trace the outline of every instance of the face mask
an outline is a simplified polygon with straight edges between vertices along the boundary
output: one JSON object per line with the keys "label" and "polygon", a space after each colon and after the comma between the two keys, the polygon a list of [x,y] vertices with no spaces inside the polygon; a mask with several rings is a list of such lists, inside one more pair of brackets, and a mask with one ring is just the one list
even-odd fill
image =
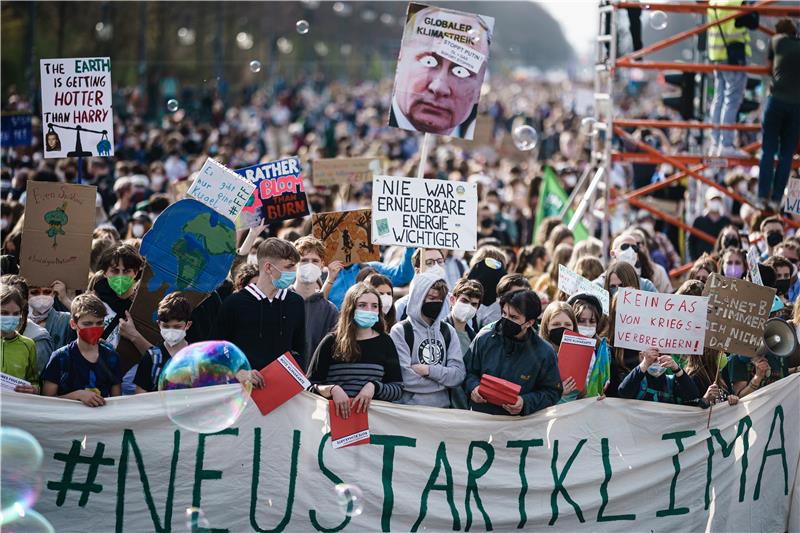
{"label": "face mask", "polygon": [[116,294],[120,296],[125,293],[133,286],[134,282],[134,278],[130,276],[118,275],[120,276],[109,276],[107,280],[110,287]]}
{"label": "face mask", "polygon": [[96,345],[101,338],[104,330],[104,326],[93,326],[95,327],[80,328],[78,331],[78,335],[80,339],[87,343],[91,345]]}
{"label": "face mask", "polygon": [[443,301],[432,301],[423,303],[421,307],[421,311],[422,315],[434,321],[439,315],[442,309],[443,305]]}
{"label": "face mask", "polygon": [[47,314],[54,304],[54,297],[51,295],[38,295],[36,296],[31,296],[29,299],[29,305],[34,312],[39,315],[43,315]]}
{"label": "face mask", "polygon": [[740,242],[737,238],[733,237],[726,237],[723,241],[723,248],[730,248],[728,247],[739,248],[740,246]]}
{"label": "face mask", "polygon": [[781,279],[775,281],[775,287],[778,294],[783,295],[787,295],[790,285],[790,279]]}
{"label": "face mask", "polygon": [[521,325],[507,318],[502,318],[500,324],[501,330],[504,336],[510,338],[514,338],[521,333],[522,329]]}
{"label": "face mask", "polygon": [[141,238],[144,233],[144,226],[140,224],[134,224],[131,228],[131,233],[133,237],[137,238]]}
{"label": "face mask", "polygon": [[553,329],[549,332],[548,339],[552,344],[556,346],[560,346],[566,328],[562,327]]}
{"label": "face mask", "polygon": [[477,309],[471,305],[463,302],[457,302],[453,308],[453,315],[455,319],[461,322],[467,322],[475,316]]}
{"label": "face mask", "polygon": [[0,318],[0,331],[5,334],[10,333],[14,331],[18,325],[20,321],[20,315],[2,315]]}
{"label": "face mask", "polygon": [[394,304],[393,296],[390,294],[383,294],[385,295],[380,295],[381,309],[384,315],[387,315],[391,310]]}
{"label": "face mask", "polygon": [[615,297],[614,296],[617,292],[619,287],[610,287],[609,290],[609,297],[611,298]]}
{"label": "face mask", "polygon": [[183,341],[186,336],[186,330],[177,328],[160,328],[160,333],[165,342],[169,346],[174,346],[178,344]]}
{"label": "face mask", "polygon": [[727,277],[737,279],[741,279],[744,272],[744,266],[737,264],[729,264],[724,267],[724,275]]}
{"label": "face mask", "polygon": [[596,334],[596,330],[597,330],[596,326],[583,326],[579,325],[578,328],[578,333],[586,337],[594,337]]}
{"label": "face mask", "polygon": [[773,247],[782,242],[783,238],[783,234],[779,231],[771,231],[766,234],[767,245],[770,247]]}
{"label": "face mask", "polygon": [[312,263],[302,263],[298,268],[298,275],[301,282],[308,283],[313,283],[317,281],[321,276],[322,271],[318,266]]}
{"label": "face mask", "polygon": [[667,368],[664,367],[658,364],[654,363],[647,370],[647,372],[651,375],[655,377],[659,377],[665,373],[667,369]]}
{"label": "face mask", "polygon": [[487,218],[488,219],[482,219],[480,223],[481,227],[486,228],[486,229],[491,228],[494,224],[492,220]]}
{"label": "face mask", "polygon": [[490,204],[487,204],[489,211],[494,215],[496,215],[499,211],[499,207],[498,205],[493,203],[488,203]]}
{"label": "face mask", "polygon": [[642,229],[650,235],[652,235],[655,233],[655,229],[653,224],[651,223],[644,223],[642,224],[641,225]]}
{"label": "face mask", "polygon": [[617,251],[616,256],[617,260],[624,262],[629,264],[635,268],[638,260],[638,255],[636,251],[632,248],[628,248],[626,249]]}
{"label": "face mask", "polygon": [[717,199],[713,199],[708,202],[708,211],[711,212],[721,214],[723,211],[723,205],[722,201]]}
{"label": "face mask", "polygon": [[280,290],[285,289],[292,285],[296,278],[296,273],[293,269],[292,271],[281,271],[280,278],[276,280],[274,279],[272,280],[274,287]]}
{"label": "face mask", "polygon": [[354,320],[359,327],[363,329],[367,329],[372,327],[379,321],[379,316],[377,312],[358,310],[356,310],[354,316]]}

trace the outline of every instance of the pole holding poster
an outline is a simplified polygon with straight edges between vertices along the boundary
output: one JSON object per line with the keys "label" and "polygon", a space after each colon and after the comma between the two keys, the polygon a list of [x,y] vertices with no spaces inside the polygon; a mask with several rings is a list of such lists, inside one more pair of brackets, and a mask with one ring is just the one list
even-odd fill
{"label": "pole holding poster", "polygon": [[428,147],[430,134],[425,132],[421,140],[420,153],[420,159],[417,171],[417,178],[422,179],[424,176],[424,170],[428,155]]}

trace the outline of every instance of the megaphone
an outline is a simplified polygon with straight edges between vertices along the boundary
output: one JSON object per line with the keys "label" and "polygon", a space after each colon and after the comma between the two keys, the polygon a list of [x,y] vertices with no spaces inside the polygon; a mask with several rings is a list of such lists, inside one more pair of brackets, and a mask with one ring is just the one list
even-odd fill
{"label": "megaphone", "polygon": [[779,318],[772,318],[766,322],[763,339],[756,354],[760,356],[770,354],[779,357],[788,357],[794,354],[798,349],[798,340],[793,326],[787,322]]}

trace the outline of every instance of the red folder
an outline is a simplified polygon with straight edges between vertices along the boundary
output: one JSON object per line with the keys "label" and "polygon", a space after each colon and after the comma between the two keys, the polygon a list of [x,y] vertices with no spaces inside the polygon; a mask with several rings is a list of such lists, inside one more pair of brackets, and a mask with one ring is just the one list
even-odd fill
{"label": "red folder", "polygon": [[336,414],[335,404],[331,399],[329,402],[329,416],[332,444],[334,449],[370,443],[370,436],[368,418],[368,411],[361,413],[356,413],[353,407],[353,399],[351,399],[351,409],[350,414],[347,419],[343,419]]}
{"label": "red folder", "polygon": [[589,369],[590,362],[595,349],[596,343],[595,339],[583,336],[568,330],[563,335],[561,344],[558,353],[558,366],[562,382],[571,376],[574,380],[578,391],[584,391],[586,386],[586,380]]}
{"label": "red folder", "polygon": [[482,374],[478,392],[488,403],[499,406],[515,404],[521,390],[521,386],[503,379],[486,374]]}
{"label": "red folder", "polygon": [[252,388],[251,397],[263,415],[266,415],[280,406],[296,395],[309,387],[310,383],[306,378],[301,369],[288,351],[259,371],[265,382],[263,388]]}

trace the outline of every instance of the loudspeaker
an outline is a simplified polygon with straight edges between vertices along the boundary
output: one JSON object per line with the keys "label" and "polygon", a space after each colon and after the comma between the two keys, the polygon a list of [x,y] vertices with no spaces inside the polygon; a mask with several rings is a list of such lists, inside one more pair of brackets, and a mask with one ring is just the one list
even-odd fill
{"label": "loudspeaker", "polygon": [[768,353],[780,357],[789,357],[797,351],[798,347],[798,340],[793,326],[787,322],[779,318],[772,318],[766,322],[764,334],[764,338],[758,351],[758,355],[765,355]]}

